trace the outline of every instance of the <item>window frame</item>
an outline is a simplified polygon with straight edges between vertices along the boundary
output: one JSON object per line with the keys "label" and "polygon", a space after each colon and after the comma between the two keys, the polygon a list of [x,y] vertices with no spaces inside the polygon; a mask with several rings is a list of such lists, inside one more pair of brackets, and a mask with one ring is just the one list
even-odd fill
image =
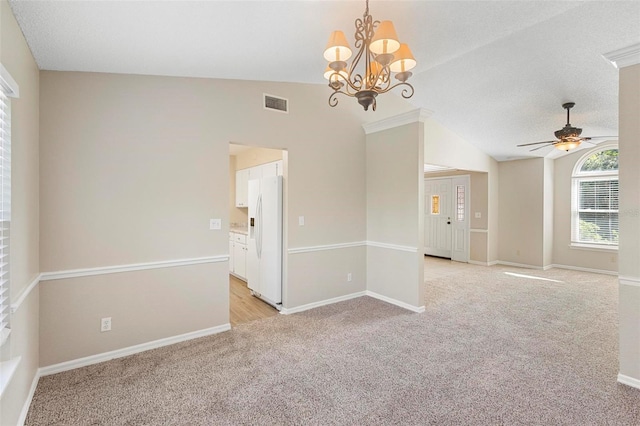
{"label": "window frame", "polygon": [[[615,181],[619,182],[619,170],[595,171],[583,172],[581,169],[585,162],[593,155],[599,152],[615,149],[619,152],[618,144],[614,142],[605,142],[589,150],[579,158],[574,167],[571,178],[571,233],[570,248],[593,250],[598,251],[618,251],[618,243],[614,244],[592,242],[579,240],[579,214],[580,182],[607,181]],[[606,212],[614,212],[614,209],[607,209]]]}
{"label": "window frame", "polygon": [[[4,287],[4,293],[0,295],[0,315],[4,312],[6,315],[4,323],[0,328],[0,347],[9,341],[11,329],[10,292],[11,288],[10,265],[11,206],[11,175],[8,176],[9,183],[7,191],[8,194],[4,194],[4,189],[0,189],[0,201],[3,205],[0,210],[6,208],[6,216],[8,224],[6,226],[6,243],[2,242],[3,247],[0,252],[3,255],[0,261],[3,265],[0,269],[0,279],[4,280],[0,289]],[[9,147],[7,156],[8,170],[11,170],[11,158],[10,154],[11,142],[11,98],[19,98],[19,88],[17,84],[5,67],[0,62],[0,90],[4,98],[7,98],[2,102],[7,106],[5,111],[7,124],[6,132],[3,139]],[[5,168],[4,162],[0,168],[0,181],[3,180]],[[5,195],[10,199],[7,201],[3,198]],[[3,238],[5,235],[5,229],[1,233]],[[5,360],[0,358],[0,363]],[[2,145],[0,148],[5,149]],[[0,182],[4,186],[4,182]]]}

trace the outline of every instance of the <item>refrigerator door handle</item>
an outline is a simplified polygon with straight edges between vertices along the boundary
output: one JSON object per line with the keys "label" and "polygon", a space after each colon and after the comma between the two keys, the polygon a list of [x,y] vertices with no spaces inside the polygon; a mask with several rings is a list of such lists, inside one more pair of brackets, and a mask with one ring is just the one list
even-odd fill
{"label": "refrigerator door handle", "polygon": [[256,210],[256,219],[257,223],[256,232],[256,246],[257,256],[259,260],[261,258],[262,248],[262,231],[263,233],[262,227],[263,223],[262,212],[262,194],[260,194],[258,198]]}

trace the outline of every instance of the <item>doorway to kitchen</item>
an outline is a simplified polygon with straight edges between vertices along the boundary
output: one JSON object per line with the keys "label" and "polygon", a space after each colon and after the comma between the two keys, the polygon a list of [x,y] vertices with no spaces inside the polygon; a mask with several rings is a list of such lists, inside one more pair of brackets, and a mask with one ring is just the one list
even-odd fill
{"label": "doorway to kitchen", "polygon": [[424,208],[425,216],[424,224],[425,234],[425,244],[424,251],[425,255],[441,257],[461,262],[469,262],[469,195],[470,179],[469,175],[463,175],[445,178],[426,178],[424,184],[425,204]]}
{"label": "doorway to kitchen", "polygon": [[229,290],[230,322],[233,326],[277,315],[282,304],[283,272],[284,219],[283,221],[285,187],[284,183],[287,155],[283,150],[247,146],[231,143],[229,147],[230,195],[229,234]]}

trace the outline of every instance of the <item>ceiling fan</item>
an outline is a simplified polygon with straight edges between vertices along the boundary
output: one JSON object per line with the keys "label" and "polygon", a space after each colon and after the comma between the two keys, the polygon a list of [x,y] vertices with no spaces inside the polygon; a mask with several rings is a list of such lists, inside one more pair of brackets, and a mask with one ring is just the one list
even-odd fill
{"label": "ceiling fan", "polygon": [[570,109],[575,106],[575,102],[567,102],[562,105],[563,108],[567,110],[567,123],[563,128],[554,132],[557,140],[537,142],[518,145],[516,146],[519,147],[537,145],[543,145],[532,149],[530,151],[535,151],[549,146],[553,146],[559,150],[568,151],[577,147],[584,141],[589,141],[593,139],[614,138],[618,136],[601,136],[581,137],[582,130],[581,128],[573,127],[570,123]]}

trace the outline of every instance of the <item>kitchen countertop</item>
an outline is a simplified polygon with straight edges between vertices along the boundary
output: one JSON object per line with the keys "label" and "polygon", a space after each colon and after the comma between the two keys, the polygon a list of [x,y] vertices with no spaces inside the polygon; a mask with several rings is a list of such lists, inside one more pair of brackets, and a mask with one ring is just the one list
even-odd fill
{"label": "kitchen countertop", "polygon": [[248,235],[248,231],[246,227],[230,227],[230,232],[238,233],[241,234]]}

